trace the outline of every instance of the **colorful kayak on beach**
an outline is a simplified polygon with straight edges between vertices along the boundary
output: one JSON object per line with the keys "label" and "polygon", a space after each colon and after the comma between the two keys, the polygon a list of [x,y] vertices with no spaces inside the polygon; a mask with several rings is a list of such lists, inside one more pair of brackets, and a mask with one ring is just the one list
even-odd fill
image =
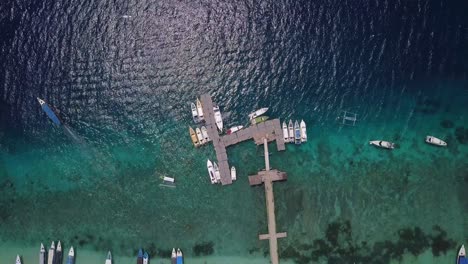
{"label": "colorful kayak on beach", "polygon": [[41,106],[43,110],[52,121],[57,125],[61,125],[61,123],[59,119],[56,115],[51,109],[45,101],[39,98],[37,98],[37,99]]}

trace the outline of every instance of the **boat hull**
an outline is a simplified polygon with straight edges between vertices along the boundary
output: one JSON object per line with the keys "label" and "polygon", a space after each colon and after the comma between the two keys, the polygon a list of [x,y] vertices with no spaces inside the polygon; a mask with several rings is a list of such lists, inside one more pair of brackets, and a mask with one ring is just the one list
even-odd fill
{"label": "boat hull", "polygon": [[258,110],[255,110],[257,111],[251,113],[248,115],[250,120],[255,119],[255,118],[260,116],[269,110],[267,109],[269,108],[262,108]]}
{"label": "boat hull", "polygon": [[444,141],[435,137],[431,136],[426,136],[426,138],[425,142],[429,144],[437,146],[446,147],[447,145],[448,144]]}
{"label": "boat hull", "polygon": [[370,141],[369,144],[372,145],[373,145],[380,148],[389,149],[393,149],[394,147],[394,143],[393,143],[386,141],[377,140],[375,141]]}
{"label": "boat hull", "polygon": [[301,141],[303,142],[307,142],[307,134],[306,125],[304,121],[302,119],[300,124],[301,136]]}
{"label": "boat hull", "polygon": [[289,142],[288,128],[285,122],[283,122],[282,126],[283,136],[285,143]]}
{"label": "boat hull", "polygon": [[216,182],[215,169],[214,171],[213,163],[209,160],[207,160],[207,168],[211,183],[211,184],[215,184]]}
{"label": "boat hull", "polygon": [[[53,123],[59,126],[61,125],[61,121],[60,120],[57,116],[52,110],[43,100],[39,101],[41,105],[42,110],[46,113],[50,120],[51,119],[53,122]],[[40,100],[39,98],[38,100]]]}
{"label": "boat hull", "polygon": [[236,170],[237,169],[233,166],[231,169],[231,178],[233,181],[237,179]]}

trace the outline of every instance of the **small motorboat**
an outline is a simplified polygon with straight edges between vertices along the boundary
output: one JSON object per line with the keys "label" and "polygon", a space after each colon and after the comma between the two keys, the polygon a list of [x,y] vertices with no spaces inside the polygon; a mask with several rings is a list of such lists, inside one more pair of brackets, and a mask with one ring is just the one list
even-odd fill
{"label": "small motorboat", "polygon": [[201,103],[199,99],[197,98],[196,104],[197,108],[198,117],[200,121],[204,119],[203,111]]}
{"label": "small motorboat", "polygon": [[209,138],[207,130],[205,126],[202,126],[201,129],[202,135],[206,144],[208,142],[210,141],[210,138]]}
{"label": "small motorboat", "polygon": [[382,148],[389,149],[393,149],[395,144],[387,141],[376,140],[374,141],[370,141],[369,144],[372,145]]}
{"label": "small motorboat", "polygon": [[112,264],[112,258],[111,251],[108,251],[107,258],[106,256],[105,264]]}
{"label": "small motorboat", "polygon": [[213,165],[215,173],[216,182],[219,183],[220,181],[220,173],[219,168],[216,162],[214,162]]}
{"label": "small motorboat", "polygon": [[295,139],[295,144],[297,144],[297,145],[302,143],[301,136],[301,132],[299,124],[296,119],[294,125],[294,129],[295,135],[294,133]]}
{"label": "small motorboat", "polygon": [[264,122],[270,118],[267,116],[260,116],[258,117],[257,117],[251,120],[251,124],[254,125]]}
{"label": "small motorboat", "polygon": [[54,258],[55,252],[55,245],[54,241],[52,241],[51,246],[48,252],[47,263],[50,264],[54,264],[55,262]]}
{"label": "small motorboat", "polygon": [[61,241],[58,241],[55,254],[54,258],[56,259],[55,262],[56,263],[61,263],[59,264],[63,263],[63,253],[61,243]]}
{"label": "small motorboat", "polygon": [[233,181],[237,179],[236,174],[236,169],[233,165],[231,168],[231,178]]}
{"label": "small motorboat", "polygon": [[74,250],[72,246],[69,251],[67,261],[66,263],[69,264],[73,264],[75,263],[74,258]]}
{"label": "small motorboat", "polygon": [[301,141],[303,142],[307,142],[307,136],[306,125],[304,121],[302,119],[300,123],[301,135]]}
{"label": "small motorboat", "polygon": [[431,136],[426,136],[426,138],[425,142],[433,145],[446,147],[447,145],[448,144],[444,141],[438,138]]}
{"label": "small motorboat", "polygon": [[244,126],[235,126],[233,127],[232,127],[226,131],[227,134],[231,134],[236,132],[244,128],[242,127]]}
{"label": "small motorboat", "polygon": [[137,259],[137,264],[143,264],[143,250],[140,248],[138,252]]}
{"label": "small motorboat", "polygon": [[17,255],[16,258],[16,264],[22,264],[21,259],[19,255]]}
{"label": "small motorboat", "polygon": [[55,124],[59,126],[61,125],[61,121],[60,120],[55,113],[48,105],[45,101],[39,98],[37,98],[37,99],[43,110],[47,115],[53,122]]}
{"label": "small motorboat", "polygon": [[267,109],[269,108],[263,108],[256,110],[256,111],[249,114],[248,117],[249,115],[249,120],[255,119],[256,118],[260,116],[269,110]]}
{"label": "small motorboat", "polygon": [[190,128],[189,126],[189,131],[191,138],[192,141],[195,147],[198,147],[200,144],[197,137],[196,133],[191,126]]}
{"label": "small motorboat", "polygon": [[284,141],[285,143],[289,142],[288,128],[286,124],[287,123],[283,121],[282,126]]}
{"label": "small motorboat", "polygon": [[183,255],[180,249],[177,249],[176,258],[177,261],[175,262],[178,264],[183,264]]}
{"label": "small motorboat", "polygon": [[175,179],[171,177],[165,176],[161,176],[159,177],[163,180],[162,181],[159,185],[159,186],[164,187],[174,188],[176,187],[175,183]]}
{"label": "small motorboat", "polygon": [[175,248],[173,248],[171,256],[171,264],[177,264],[177,256]]}
{"label": "small motorboat", "polygon": [[191,107],[192,115],[194,121],[197,122],[199,121],[197,106],[193,103],[191,103]]}
{"label": "small motorboat", "polygon": [[207,163],[207,168],[208,170],[211,183],[214,184],[218,181],[216,181],[215,171],[212,163],[208,158]]}
{"label": "small motorboat", "polygon": [[143,259],[143,264],[148,264],[149,262],[149,256],[147,252],[144,252]]}
{"label": "small motorboat", "polygon": [[288,126],[288,132],[289,138],[289,142],[294,142],[294,137],[295,139],[294,132],[294,128],[292,120],[290,120]]}
{"label": "small motorboat", "polygon": [[41,242],[40,252],[39,259],[39,264],[46,264],[46,251],[44,246]]}
{"label": "small motorboat", "polygon": [[223,122],[219,107],[218,106],[214,106],[216,107],[213,107],[214,112],[214,116],[216,124],[216,125],[221,133],[223,130]]}
{"label": "small motorboat", "polygon": [[200,129],[200,128],[197,127],[195,131],[196,131],[197,138],[199,143],[202,145],[206,142],[205,141],[202,135],[202,133]]}
{"label": "small motorboat", "polygon": [[457,264],[468,264],[468,260],[466,254],[465,248],[464,245],[462,245],[458,253],[457,260]]}

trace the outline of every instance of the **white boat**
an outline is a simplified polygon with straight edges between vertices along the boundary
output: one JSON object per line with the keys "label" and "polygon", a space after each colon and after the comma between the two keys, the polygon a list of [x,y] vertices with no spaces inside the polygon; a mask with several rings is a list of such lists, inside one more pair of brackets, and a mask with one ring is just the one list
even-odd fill
{"label": "white boat", "polygon": [[54,241],[52,241],[51,246],[48,252],[48,264],[54,264],[55,260],[54,262],[55,249],[55,245]]}
{"label": "white boat", "polygon": [[149,254],[146,252],[144,252],[143,259],[143,264],[148,264],[149,262]]}
{"label": "white boat", "polygon": [[435,137],[431,136],[426,136],[426,141],[425,139],[426,143],[427,143],[438,146],[445,146],[443,147],[447,146],[447,143],[444,141]]}
{"label": "white boat", "polygon": [[232,127],[226,131],[227,134],[231,134],[236,132],[244,128],[242,127],[244,126],[235,126],[233,127]]}
{"label": "white boat", "polygon": [[307,142],[307,138],[306,125],[304,121],[302,119],[300,123],[301,137],[301,141],[303,142]]}
{"label": "white boat", "polygon": [[108,251],[107,257],[105,261],[105,264],[112,264],[112,256],[111,251]]}
{"label": "white boat", "polygon": [[72,246],[69,251],[67,261],[66,263],[69,264],[74,264],[74,250]]}
{"label": "white boat", "polygon": [[197,99],[196,103],[198,116],[199,120],[203,120],[204,118],[202,106],[200,101],[197,97]]}
{"label": "white boat", "polygon": [[216,180],[215,171],[212,163],[208,158],[207,163],[207,167],[211,183],[214,184],[216,183]]}
{"label": "white boat", "polygon": [[251,120],[257,117],[262,115],[263,114],[268,111],[268,108],[263,108],[256,110],[257,111],[251,113],[248,115],[250,120]]}
{"label": "white boat", "polygon": [[199,129],[197,126],[196,131],[197,138],[200,143],[200,144],[204,144],[205,142],[204,137],[203,139],[202,133],[200,129],[200,127]]}
{"label": "white boat", "polygon": [[216,123],[217,126],[220,132],[221,131],[222,133],[223,129],[223,122],[219,107],[218,106],[214,106],[216,107],[213,107],[214,112],[214,116]]}
{"label": "white boat", "polygon": [[39,264],[46,264],[46,251],[44,246],[41,242],[40,253],[39,260]]}
{"label": "white boat", "polygon": [[216,182],[219,183],[220,181],[220,173],[219,168],[216,162],[214,162],[213,165],[215,173]]}
{"label": "white boat", "polygon": [[177,264],[183,264],[183,255],[180,249],[178,247],[176,255],[177,257],[176,256],[177,262]]}
{"label": "white boat", "polygon": [[468,263],[467,256],[466,258],[466,253],[464,245],[462,245],[458,253],[457,260],[457,264],[464,264]]}
{"label": "white boat", "polygon": [[60,239],[57,244],[56,250],[54,258],[55,258],[54,262],[57,263],[62,263],[63,255],[61,243]]}
{"label": "white boat", "polygon": [[176,248],[173,248],[171,256],[171,264],[177,264],[177,255],[175,249]]}
{"label": "white boat", "polygon": [[21,259],[19,255],[17,255],[16,258],[16,264],[21,264]]}
{"label": "white boat", "polygon": [[209,138],[207,130],[205,126],[202,126],[201,128],[201,132],[203,137],[205,141],[205,143],[210,141],[210,138]]}
{"label": "white boat", "polygon": [[295,140],[295,144],[301,144],[302,140],[301,142],[301,132],[299,124],[296,119],[294,124]]}
{"label": "white boat", "polygon": [[285,143],[289,142],[288,128],[286,124],[287,123],[283,121],[282,126],[284,141]]}
{"label": "white boat", "polygon": [[191,108],[193,120],[196,122],[198,122],[198,111],[196,105],[193,103],[191,103]]}
{"label": "white boat", "polygon": [[234,182],[237,178],[236,175],[236,169],[233,165],[231,168],[231,178]]}
{"label": "white boat", "polygon": [[288,131],[289,138],[289,142],[294,142],[294,128],[292,120],[290,120],[288,126],[289,133]]}
{"label": "white boat", "polygon": [[373,141],[370,141],[369,144],[379,147],[389,149],[393,149],[394,147],[394,143],[393,143],[386,141],[377,140]]}

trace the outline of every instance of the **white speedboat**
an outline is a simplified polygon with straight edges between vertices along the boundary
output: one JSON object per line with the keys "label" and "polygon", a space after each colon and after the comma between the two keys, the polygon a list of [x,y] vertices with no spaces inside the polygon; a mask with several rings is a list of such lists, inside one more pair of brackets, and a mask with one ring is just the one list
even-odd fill
{"label": "white speedboat", "polygon": [[301,137],[301,141],[303,142],[307,142],[307,136],[306,125],[304,121],[302,119],[300,123]]}
{"label": "white speedboat", "polygon": [[202,106],[200,100],[197,98],[196,104],[197,108],[197,112],[199,120],[203,120],[204,118]]}
{"label": "white speedboat", "polygon": [[214,184],[216,183],[216,180],[215,171],[212,163],[208,158],[207,163],[207,167],[211,183]]}
{"label": "white speedboat", "polygon": [[300,144],[302,143],[301,136],[301,132],[299,124],[296,119],[294,125],[294,129],[295,135],[294,133],[295,140],[295,144]]}
{"label": "white speedboat", "polygon": [[431,136],[426,136],[426,138],[425,142],[433,145],[440,146],[445,146],[443,147],[447,146],[447,143],[444,141],[435,137]]}
{"label": "white speedboat", "polygon": [[282,128],[284,140],[285,143],[288,143],[289,141],[288,128],[285,121],[283,121],[282,126]]}
{"label": "white speedboat", "polygon": [[105,264],[112,264],[112,256],[111,251],[108,251],[107,257],[105,261]]}
{"label": "white speedboat", "polygon": [[39,264],[46,264],[46,251],[44,246],[41,242],[40,253],[39,260]]}
{"label": "white speedboat", "polygon": [[250,120],[251,120],[262,115],[263,114],[268,111],[268,108],[263,108],[256,110],[257,111],[251,113],[248,115]]}
{"label": "white speedboat", "polygon": [[21,259],[19,255],[17,255],[16,258],[16,264],[21,264],[21,262],[22,264]]}
{"label": "white speedboat", "polygon": [[229,134],[235,133],[236,132],[244,128],[242,127],[244,126],[233,126],[235,127],[230,127],[232,128],[228,129],[226,133]]}
{"label": "white speedboat", "polygon": [[204,144],[205,142],[204,137],[203,139],[202,133],[200,129],[200,127],[199,129],[197,126],[196,131],[197,138],[200,143],[200,144]]}
{"label": "white speedboat", "polygon": [[468,259],[467,259],[464,245],[462,245],[458,253],[457,260],[457,264],[464,264],[468,263]]}
{"label": "white speedboat", "polygon": [[193,103],[191,103],[191,108],[193,120],[196,122],[198,122],[199,118],[198,115],[198,111],[196,105]]}
{"label": "white speedboat", "polygon": [[175,249],[176,248],[173,248],[171,256],[171,264],[177,264],[177,255]]}
{"label": "white speedboat", "polygon": [[191,138],[192,141],[195,147],[197,147],[201,144],[200,143],[198,140],[195,130],[194,131],[192,127],[189,127],[189,131]]}
{"label": "white speedboat", "polygon": [[210,141],[210,139],[208,135],[207,130],[205,126],[202,126],[201,128],[201,132],[205,142],[206,143]]}
{"label": "white speedboat", "polygon": [[237,179],[236,174],[236,169],[233,165],[231,168],[231,178],[233,181]]}
{"label": "white speedboat", "polygon": [[48,264],[54,264],[55,260],[54,262],[55,249],[55,245],[54,241],[52,241],[51,246],[48,252],[48,256],[47,261],[48,259]]}
{"label": "white speedboat", "polygon": [[213,107],[214,112],[214,116],[216,124],[220,132],[221,131],[222,133],[223,129],[223,122],[219,107],[218,106],[214,106],[216,107]]}
{"label": "white speedboat", "polygon": [[294,142],[294,128],[292,120],[290,120],[288,126],[288,130],[289,140],[287,141],[291,142]]}
{"label": "white speedboat", "polygon": [[220,173],[219,168],[216,162],[214,162],[213,165],[215,173],[215,178],[217,183],[221,182],[220,181]]}
{"label": "white speedboat", "polygon": [[370,141],[369,144],[382,148],[391,149],[395,148],[394,147],[394,143],[393,143],[386,141],[376,140],[374,141]]}

